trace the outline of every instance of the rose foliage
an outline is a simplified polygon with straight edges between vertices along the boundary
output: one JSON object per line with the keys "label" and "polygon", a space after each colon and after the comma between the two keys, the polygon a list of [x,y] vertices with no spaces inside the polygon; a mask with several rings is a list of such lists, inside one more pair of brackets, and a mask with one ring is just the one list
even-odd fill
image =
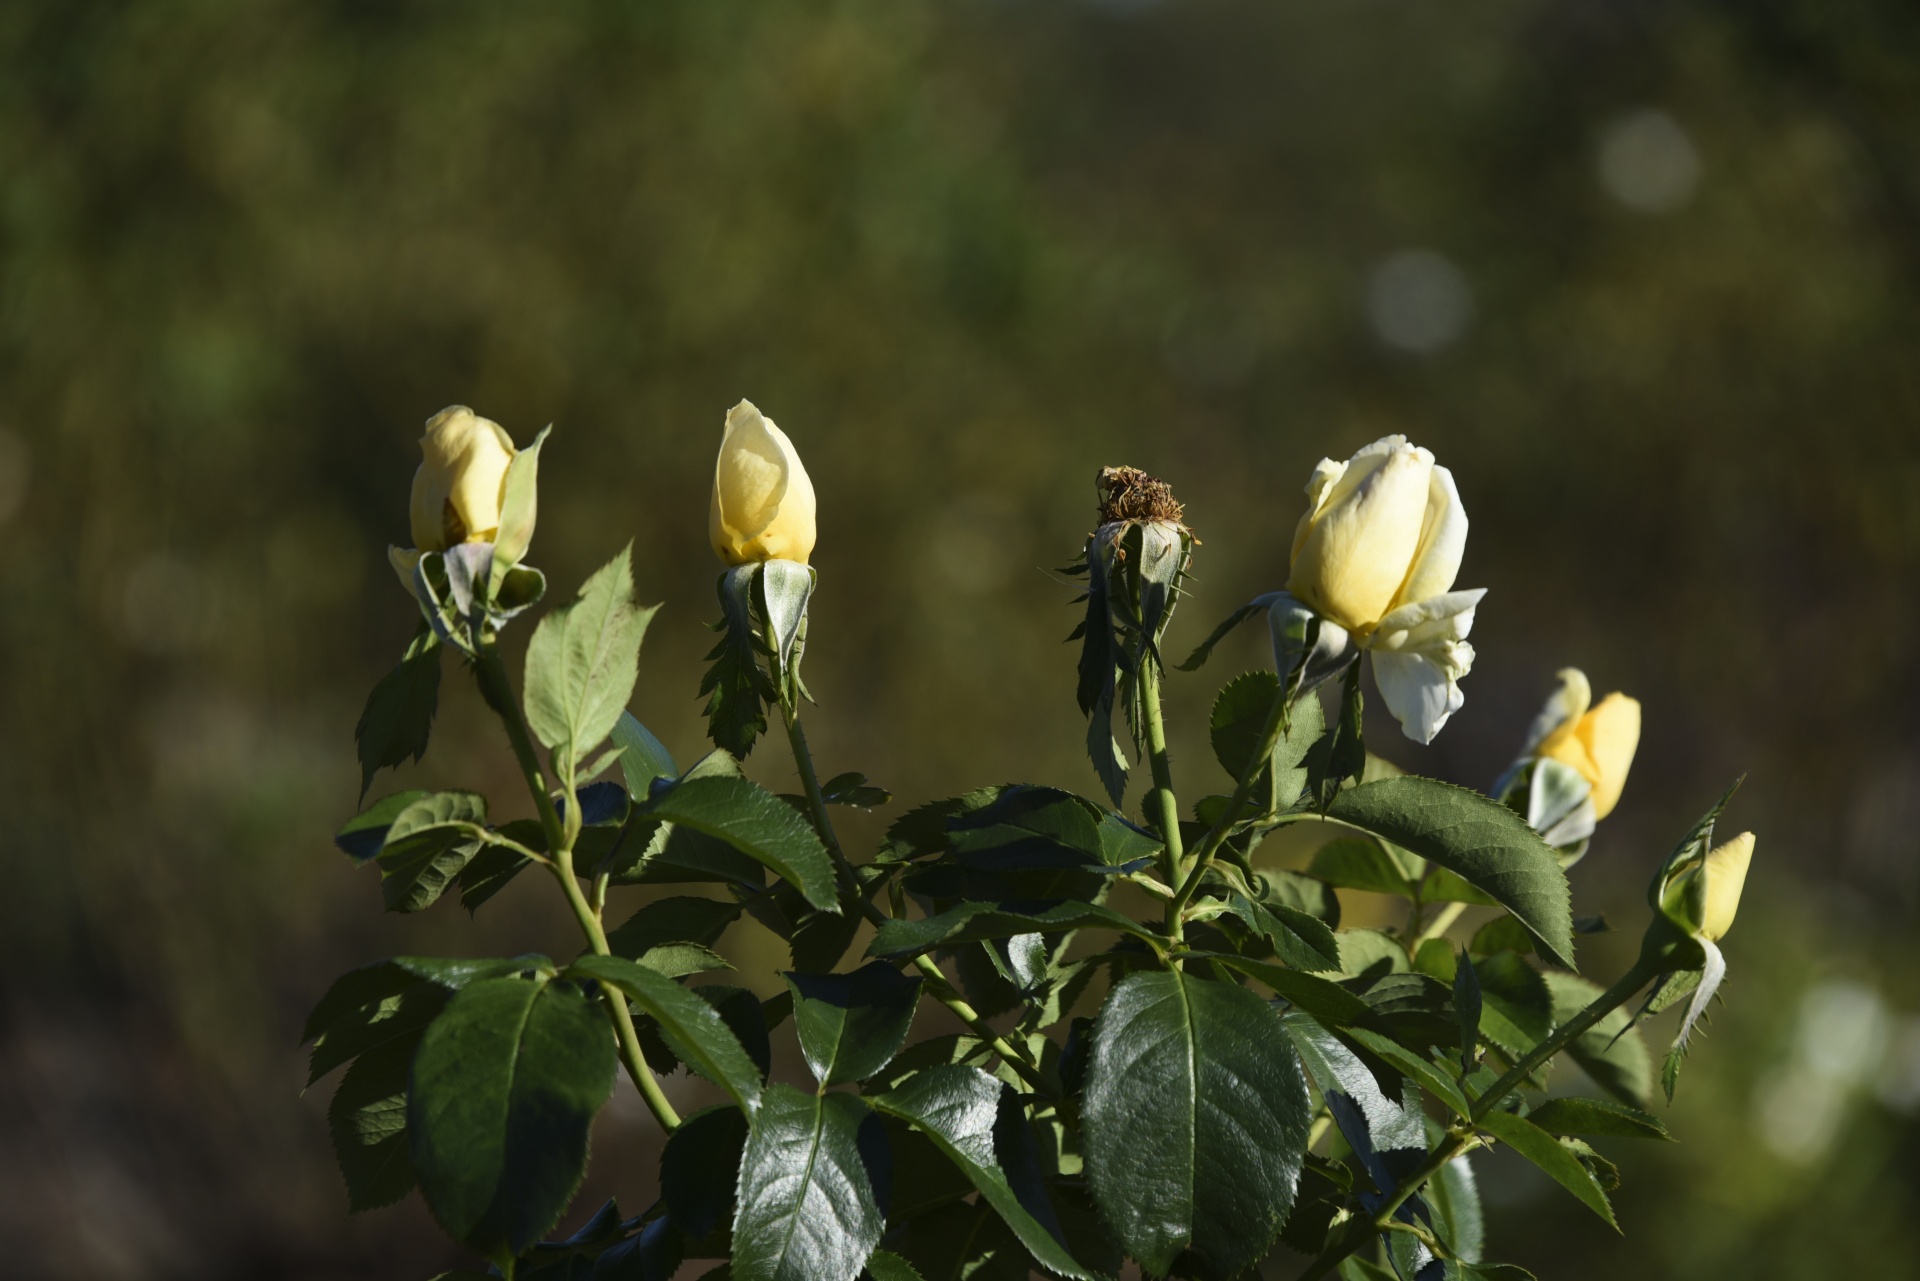
{"label": "rose foliage", "polygon": [[[1426,451],[1394,436],[1312,471],[1284,585],[1235,612],[1180,667],[1195,671],[1233,625],[1265,619],[1274,665],[1226,681],[1208,727],[1220,772],[1181,799],[1167,754],[1162,704],[1167,634],[1198,544],[1167,484],[1129,467],[1100,472],[1098,522],[1070,572],[1085,581],[1076,681],[1097,795],[1012,782],[904,807],[876,851],[847,850],[835,833],[834,807],[881,808],[893,798],[858,772],[820,778],[801,732],[816,494],[792,440],[744,400],[725,419],[708,529],[720,561],[718,640],[702,683],[713,749],[684,765],[628,711],[647,623],[624,549],[534,627],[517,689],[498,648],[501,629],[544,597],[547,579],[530,564],[542,435],[519,449],[501,426],[456,406],[429,421],[409,515],[413,547],[390,552],[422,623],[399,663],[374,689],[356,733],[364,780],[427,750],[446,662],[470,670],[525,780],[536,817],[501,821],[477,791],[399,791],[368,803],[335,837],[347,857],[376,869],[387,910],[418,912],[452,891],[472,911],[530,869],[553,882],[581,928],[579,955],[377,959],[338,978],[309,1016],[310,1082],[342,1070],[328,1115],[352,1208],[364,1211],[419,1192],[440,1226],[477,1256],[473,1277],[667,1279],[693,1259],[736,1281],[1118,1276],[1129,1259],[1146,1275],[1225,1280],[1290,1251],[1300,1277],[1522,1278],[1522,1269],[1487,1261],[1473,1154],[1503,1143],[1611,1224],[1616,1171],[1597,1144],[1668,1137],[1649,1109],[1674,1089],[1689,1036],[1718,987],[1754,837],[1714,840],[1728,791],[1656,866],[1639,960],[1604,983],[1578,974],[1575,935],[1606,927],[1575,915],[1565,873],[1620,797],[1640,735],[1640,705],[1568,668],[1492,795],[1402,772],[1369,753],[1361,735],[1363,661],[1408,737],[1429,742],[1461,705],[1480,590],[1455,590],[1468,524],[1455,478]],[[610,1201],[569,1237],[553,1238],[583,1178],[591,1123],[624,1072],[659,1122],[660,1198],[629,1216]],[[791,950],[783,988],[768,1000],[721,976],[732,966],[711,948],[736,921],[774,932]],[[804,791],[776,796],[746,778],[739,763],[775,725],[785,733]],[[1394,929],[1341,928],[1341,888],[1397,896],[1406,906]],[[659,1083],[680,1068],[708,1079],[724,1102],[681,1117]],[[1638,1020],[1684,1002],[1683,1030],[1657,1075]],[[1305,868],[1279,868],[1262,843],[1301,823],[1323,838]],[[610,886],[673,886],[624,922],[606,920]],[[1545,1093],[1562,1056],[1580,1065],[1596,1094]],[[810,1079],[773,1080],[773,1044],[792,1038]],[[917,1025],[929,1001],[948,1011],[935,1034]],[[1142,765],[1148,782],[1134,813],[1123,802]]]}

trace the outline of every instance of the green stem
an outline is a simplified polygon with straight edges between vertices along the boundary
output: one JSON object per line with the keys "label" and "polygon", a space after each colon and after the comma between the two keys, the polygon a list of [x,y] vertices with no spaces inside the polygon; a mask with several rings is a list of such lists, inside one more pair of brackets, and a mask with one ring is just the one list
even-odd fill
{"label": "green stem", "polygon": [[[574,873],[572,839],[578,828],[578,798],[569,807],[568,821],[562,821],[540,767],[537,751],[496,645],[489,643],[481,648],[475,668],[484,698],[500,717],[531,794],[550,849],[549,865],[593,953],[611,955],[601,919],[587,900]],[[663,1129],[671,1133],[681,1121],[645,1061],[625,998],[613,989],[602,984],[603,1003],[614,1028],[622,1060],[634,1084]]]}
{"label": "green stem", "polygon": [[[1489,1113],[1539,1066],[1636,994],[1660,968],[1643,957],[1611,987],[1552,1033],[1476,1099],[1470,1110],[1474,1123]],[[1340,1262],[1387,1228],[1402,1205],[1420,1190],[1424,1183],[1456,1157],[1486,1143],[1463,1124],[1451,1130],[1447,1139],[1410,1173],[1372,1216],[1367,1234],[1343,1233],[1341,1242],[1328,1248],[1299,1274],[1298,1281],[1312,1281],[1332,1271]]]}
{"label": "green stem", "polygon": [[1459,918],[1469,905],[1463,902],[1452,902],[1443,907],[1416,937],[1414,945],[1417,950],[1420,943],[1443,936]]}
{"label": "green stem", "polygon": [[[836,870],[850,900],[876,927],[890,920],[860,889],[858,878],[836,834],[799,718],[797,707],[782,705],[782,712],[792,752],[815,826],[835,863]],[[1050,1095],[1057,1091],[1035,1063],[991,1027],[984,1018],[957,992],[932,958],[922,955],[912,962],[925,981],[926,991],[1002,1057],[1013,1071],[1038,1090]]]}
{"label": "green stem", "polygon": [[1476,1121],[1488,1113],[1509,1093],[1520,1085],[1533,1071],[1611,1012],[1631,999],[1656,973],[1655,967],[1642,957],[1613,985],[1520,1059],[1511,1070],[1486,1090],[1472,1105],[1472,1118]]}
{"label": "green stem", "polygon": [[[1139,659],[1138,696],[1147,739],[1147,753],[1154,784],[1146,799],[1146,809],[1158,828],[1164,844],[1162,867],[1164,880],[1170,888],[1179,884],[1184,862],[1184,851],[1179,822],[1179,807],[1173,784],[1165,730],[1161,696],[1161,677],[1157,659],[1144,644]],[[1169,899],[1165,920],[1165,932],[1177,944],[1183,938],[1183,922],[1176,902]]]}
{"label": "green stem", "polygon": [[1220,846],[1231,832],[1251,798],[1253,786],[1268,763],[1285,729],[1289,699],[1285,683],[1275,699],[1245,773],[1240,780],[1223,813],[1196,848],[1192,863],[1168,908],[1169,919],[1174,919],[1182,912],[1197,890],[1203,876]]}

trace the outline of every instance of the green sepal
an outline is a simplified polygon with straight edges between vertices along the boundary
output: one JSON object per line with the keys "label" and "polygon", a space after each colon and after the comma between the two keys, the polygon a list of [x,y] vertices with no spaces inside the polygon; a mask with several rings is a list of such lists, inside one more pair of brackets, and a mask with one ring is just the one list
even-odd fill
{"label": "green sepal", "polygon": [[712,626],[722,637],[707,657],[710,665],[697,691],[706,698],[709,737],[719,747],[744,760],[768,725],[765,710],[768,701],[778,697],[761,666],[761,655],[768,649],[756,626],[753,603],[754,585],[761,568],[757,562],[729,568],[717,581],[716,588],[722,609],[722,619]]}

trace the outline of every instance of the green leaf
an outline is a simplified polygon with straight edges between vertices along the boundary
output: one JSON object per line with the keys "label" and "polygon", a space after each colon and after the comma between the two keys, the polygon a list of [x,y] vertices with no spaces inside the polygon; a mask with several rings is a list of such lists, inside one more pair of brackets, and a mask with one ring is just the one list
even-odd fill
{"label": "green leaf", "polygon": [[1477,888],[1458,875],[1443,867],[1434,867],[1418,887],[1419,897],[1423,903],[1460,902],[1476,905],[1497,907],[1502,905],[1493,896]]}
{"label": "green leaf", "polygon": [[1307,870],[1308,875],[1329,885],[1412,898],[1416,897],[1417,890],[1393,855],[1377,841],[1363,838],[1343,838],[1328,843],[1316,850]]}
{"label": "green leaf", "polygon": [[1532,934],[1543,953],[1571,969],[1573,965],[1572,918],[1567,881],[1551,848],[1512,810],[1477,793],[1432,779],[1404,776],[1365,783],[1340,793],[1328,808],[1329,816],[1389,841],[1454,872],[1498,901]]}
{"label": "green leaf", "polygon": [[[1653,1097],[1654,1077],[1650,1052],[1626,1009],[1615,1009],[1568,1045],[1566,1053],[1598,1086],[1629,1106],[1644,1109]],[[1554,1025],[1564,1024],[1601,994],[1600,988],[1584,979],[1557,971],[1547,971],[1543,976],[1553,1000]]]}
{"label": "green leaf", "polygon": [[[599,1281],[671,1281],[684,1259],[686,1240],[669,1216],[663,1215],[646,1224],[642,1230],[607,1249],[594,1259],[589,1273],[570,1272],[553,1276],[553,1281]],[[702,1281],[724,1281],[728,1270],[724,1264],[703,1274]],[[548,1281],[549,1273],[516,1273],[530,1281]]]}
{"label": "green leaf", "polygon": [[1254,885],[1262,902],[1270,906],[1277,903],[1306,912],[1327,923],[1330,928],[1337,928],[1342,917],[1339,897],[1332,887],[1301,872],[1287,869],[1262,869],[1255,876]]}
{"label": "green leaf", "polygon": [[[753,1063],[763,1083],[767,1077],[771,1066],[770,1026],[776,1021],[753,993],[747,989],[727,984],[708,983],[686,989],[713,1008]],[[667,1039],[656,1021],[643,1014],[634,1021],[644,1057],[657,1074],[665,1075],[684,1065],[684,1061]],[[791,1005],[791,994],[783,992],[775,999],[783,1005]]]}
{"label": "green leaf", "polygon": [[331,1028],[419,985],[428,984],[450,993],[476,979],[518,972],[538,972],[550,975],[555,971],[549,958],[533,954],[512,958],[458,958],[398,957],[361,966],[338,977],[309,1014],[301,1036],[302,1043],[326,1038]]}
{"label": "green leaf", "polygon": [[1262,670],[1243,673],[1224,686],[1216,697],[1209,719],[1210,742],[1217,760],[1229,776],[1236,780],[1241,779],[1252,765],[1266,719],[1280,690],[1279,679],[1274,673]]}
{"label": "green leaf", "polygon": [[1370,1006],[1357,995],[1329,980],[1267,962],[1229,954],[1198,952],[1189,954],[1194,960],[1206,960],[1253,977],[1301,1010],[1326,1023],[1346,1025],[1366,1017],[1372,1012]]}
{"label": "green leaf", "polygon": [[1130,975],[1113,988],[1097,1019],[1083,1107],[1085,1162],[1095,1199],[1122,1244],[1150,1273],[1165,1274],[1188,1249],[1211,1270],[1232,1276],[1254,1263],[1272,1243],[1293,1200],[1306,1147],[1309,1107],[1299,1060],[1276,1012],[1248,989],[1177,972],[1143,972]]}
{"label": "green leaf", "polygon": [[1516,1265],[1506,1264],[1467,1264],[1449,1260],[1444,1281],[1538,1281],[1534,1274]]}
{"label": "green leaf", "polygon": [[407,1115],[412,1161],[429,1208],[448,1234],[489,1256],[524,1251],[552,1227],[571,1200],[584,1170],[589,1124],[612,1090],[616,1060],[613,1038],[602,1009],[575,984],[557,980],[488,977],[463,988],[427,1030],[414,1057]]}
{"label": "green leaf", "polygon": [[[1478,1059],[1478,1039],[1483,1007],[1483,992],[1477,971],[1468,953],[1464,950],[1458,955],[1453,981],[1453,1002],[1460,1027],[1463,1072],[1471,1072]],[[1444,944],[1445,940],[1431,940]]]}
{"label": "green leaf", "polygon": [[1443,1165],[1421,1194],[1436,1218],[1434,1228],[1458,1259],[1477,1260],[1482,1256],[1485,1240],[1484,1212],[1470,1157],[1462,1155]]}
{"label": "green leaf", "polygon": [[1060,1276],[1092,1281],[1092,1276],[1068,1251],[1057,1221],[1043,1194],[1029,1187],[1024,1197],[1017,1193],[998,1154],[995,1137],[1004,1083],[976,1068],[954,1065],[921,1069],[890,1092],[872,1098],[874,1108],[911,1124],[951,1159],[1039,1264]]}
{"label": "green leaf", "polygon": [[413,982],[397,993],[382,998],[344,1014],[329,1025],[317,1040],[309,1058],[309,1085],[348,1061],[399,1040],[411,1044],[444,1007],[449,992],[435,985]]}
{"label": "green leaf", "polygon": [[387,833],[396,818],[416,801],[428,795],[426,791],[415,789],[392,794],[377,801],[341,827],[334,837],[335,845],[358,863],[365,863],[377,855],[385,842]]}
{"label": "green leaf", "polygon": [[1228,910],[1256,934],[1268,939],[1280,959],[1292,968],[1308,971],[1337,971],[1341,969],[1340,952],[1334,933],[1323,921],[1308,913],[1279,903],[1261,904],[1234,893],[1227,901]]}
{"label": "green leaf", "polygon": [[928,1281],[1031,1281],[1035,1266],[1028,1252],[989,1204],[964,1202],[940,1206],[909,1221],[898,1244],[902,1252]]}
{"label": "green leaf", "polygon": [[374,776],[380,769],[399,765],[410,758],[417,762],[426,751],[436,710],[441,668],[439,639],[433,631],[423,627],[410,644],[400,663],[374,686],[355,728],[356,748],[362,776],[361,794],[363,798]]}
{"label": "green leaf", "polygon": [[1345,1034],[1358,1044],[1413,1079],[1458,1116],[1465,1118],[1470,1115],[1470,1106],[1457,1083],[1432,1061],[1385,1036],[1367,1029],[1348,1028]]}
{"label": "green leaf", "polygon": [[1414,1094],[1398,1101],[1385,1093],[1372,1073],[1351,1049],[1309,1016],[1296,1011],[1283,1017],[1283,1023],[1311,1077],[1328,1103],[1330,1111],[1380,1191],[1390,1191],[1398,1186],[1399,1176],[1405,1172],[1390,1154],[1417,1152],[1424,1156],[1426,1145],[1425,1119]]}
{"label": "green leaf", "polygon": [[705,1238],[732,1219],[736,1189],[749,1130],[748,1119],[739,1108],[726,1103],[688,1116],[667,1140],[660,1159],[661,1195],[675,1224],[694,1239]]}
{"label": "green leaf", "polygon": [[589,578],[574,601],[550,611],[540,622],[527,650],[525,704],[529,723],[535,735],[562,760],[579,761],[609,736],[631,694],[637,677],[638,649],[656,607],[638,608],[633,601],[630,545]]}
{"label": "green leaf", "polygon": [[653,780],[660,778],[674,779],[680,772],[669,750],[651,731],[628,711],[622,710],[616,719],[611,735],[613,743],[622,750],[620,763],[627,791],[635,798],[644,801],[649,795]]}
{"label": "green leaf", "polygon": [[880,927],[868,949],[869,956],[900,958],[966,942],[1000,939],[1019,935],[1056,933],[1087,928],[1113,929],[1142,938],[1158,937],[1144,926],[1118,912],[1099,905],[1080,902],[1064,902],[1042,907],[1022,905],[1022,909],[969,901],[938,915],[918,920],[891,919]]}
{"label": "green leaf", "polygon": [[720,969],[733,969],[732,964],[706,947],[696,944],[680,942],[655,945],[636,959],[639,964],[668,978],[679,978]]}
{"label": "green leaf", "polygon": [[868,1260],[867,1269],[874,1281],[923,1281],[920,1275],[906,1259],[887,1250],[877,1249]]}
{"label": "green leaf", "polygon": [[1511,916],[1503,913],[1479,928],[1472,937],[1468,948],[1474,956],[1490,955],[1503,951],[1510,951],[1520,955],[1530,953],[1533,948],[1531,935]]}
{"label": "green leaf", "polygon": [[1346,664],[1338,718],[1315,745],[1307,760],[1308,785],[1313,789],[1324,811],[1341,789],[1350,781],[1362,783],[1370,761],[1362,740],[1364,701],[1360,679],[1361,664],[1355,661]]}
{"label": "green leaf", "polygon": [[1570,1096],[1551,1099],[1532,1110],[1528,1119],[1551,1135],[1566,1136],[1641,1138],[1672,1141],[1671,1136],[1657,1119],[1642,1111],[1604,1100]]}
{"label": "green leaf", "polygon": [[760,668],[759,655],[763,646],[756,630],[753,607],[753,583],[761,568],[757,563],[731,567],[722,574],[716,585],[722,609],[722,621],[714,626],[723,636],[707,657],[711,664],[699,687],[699,694],[708,698],[705,710],[709,723],[709,735],[716,746],[744,760],[749,755],[759,735],[766,731],[765,700],[774,694]]}
{"label": "green leaf", "polygon": [[408,1071],[419,1038],[406,1035],[360,1055],[340,1081],[328,1110],[329,1127],[336,1157],[348,1190],[350,1208],[357,1213],[396,1202],[414,1187],[415,1179],[408,1151],[407,1112]]}
{"label": "green leaf", "polygon": [[506,887],[532,861],[516,850],[503,845],[489,845],[483,847],[461,870],[455,880],[461,892],[461,903],[471,914]]}
{"label": "green leaf", "polygon": [[1000,785],[976,790],[965,795],[928,802],[905,812],[888,827],[886,840],[876,857],[879,862],[902,862],[944,852],[949,848],[948,821],[991,805],[1006,789]]}
{"label": "green leaf", "polygon": [[[647,819],[636,820],[626,837],[604,851],[591,854],[593,875],[608,875],[613,885],[637,884],[722,883],[756,892],[766,886],[765,866],[736,850],[730,843],[688,827]],[[583,848],[593,834],[591,829],[581,834]],[[587,854],[585,848],[576,850],[577,859]]]}
{"label": "green leaf", "polygon": [[486,814],[486,799],[473,792],[451,791],[425,795],[404,808],[389,827],[377,861],[382,872],[382,896],[389,911],[406,912],[420,911],[434,903],[480,849]]}
{"label": "green leaf", "polygon": [[784,976],[793,995],[795,1024],[808,1065],[823,1088],[858,1081],[883,1069],[905,1043],[919,998],[921,980],[904,976],[884,961],[874,961],[849,974],[788,974]]}
{"label": "green leaf", "polygon": [[1517,954],[1504,952],[1482,958],[1476,965],[1482,1000],[1480,1030],[1483,1037],[1515,1059],[1525,1054],[1550,1034],[1554,1023],[1552,998],[1541,974]]}
{"label": "green leaf", "polygon": [[[1228,774],[1238,781],[1250,766],[1275,700],[1280,696],[1280,680],[1273,672],[1262,670],[1243,674],[1221,689],[1210,716],[1210,737],[1217,759]],[[1313,745],[1325,732],[1324,713],[1317,698],[1301,697],[1292,704],[1286,728],[1257,781],[1254,795],[1262,812],[1282,811],[1293,805],[1306,787],[1309,774],[1303,764]]]}
{"label": "green leaf", "polygon": [[722,840],[793,884],[820,911],[837,913],[840,908],[833,866],[825,847],[806,819],[777,797],[743,778],[716,775],[686,778],[642,805],[637,813]]}
{"label": "green leaf", "polygon": [[871,785],[863,773],[847,772],[832,777],[821,785],[823,798],[829,803],[869,810],[888,803],[892,794],[883,788]]}
{"label": "green leaf", "polygon": [[752,1115],[761,1094],[761,1076],[738,1039],[711,1005],[680,985],[635,962],[622,957],[587,954],[577,959],[565,973],[565,978],[592,979],[616,988],[658,1023],[675,1054],[688,1065],[722,1087],[745,1112]]}
{"label": "green leaf", "polygon": [[886,1160],[880,1125],[862,1098],[846,1093],[804,1094],[786,1085],[769,1085],[752,1120],[741,1167],[733,1232],[732,1277],[737,1281],[854,1281],[880,1240],[886,1224],[873,1189],[875,1164]]}
{"label": "green leaf", "polygon": [[1350,928],[1337,932],[1336,939],[1340,956],[1340,973],[1353,977],[1407,972],[1410,959],[1397,939],[1377,929]]}
{"label": "green leaf", "polygon": [[676,896],[646,904],[608,935],[608,945],[615,955],[636,959],[664,942],[689,942],[711,948],[744,908],[742,904],[700,897]]}
{"label": "green leaf", "polygon": [[1480,1129],[1499,1139],[1560,1183],[1616,1230],[1618,1226],[1605,1194],[1593,1175],[1577,1156],[1553,1136],[1526,1119],[1514,1114],[1495,1111],[1477,1122]]}

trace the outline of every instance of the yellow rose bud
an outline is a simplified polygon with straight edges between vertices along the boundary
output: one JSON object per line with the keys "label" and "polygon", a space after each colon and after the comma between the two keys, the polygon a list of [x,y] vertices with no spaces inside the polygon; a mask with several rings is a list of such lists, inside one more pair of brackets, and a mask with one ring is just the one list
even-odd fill
{"label": "yellow rose bud", "polygon": [[1349,631],[1364,636],[1394,609],[1442,595],[1452,587],[1464,551],[1467,521],[1449,472],[1435,465],[1433,454],[1395,434],[1365,447],[1345,464],[1323,458],[1307,484],[1309,508],[1295,529],[1288,592]]}
{"label": "yellow rose bud", "polygon": [[1717,941],[1729,931],[1736,915],[1755,844],[1755,835],[1750,832],[1744,832],[1711,850],[1698,870],[1692,874],[1687,890],[1689,909],[1697,921],[1697,934],[1709,941]]}
{"label": "yellow rose bud", "polygon": [[710,513],[710,539],[716,553],[730,566],[781,559],[806,564],[816,541],[816,498],[810,479],[788,436],[745,399],[729,412],[717,461]]}
{"label": "yellow rose bud", "polygon": [[465,406],[452,406],[430,418],[420,443],[424,460],[414,476],[410,508],[412,534],[418,551],[442,551],[461,542],[492,542],[499,526],[506,470],[517,453],[510,437],[497,423],[477,416]]}
{"label": "yellow rose bud", "polygon": [[1566,669],[1560,674],[1563,685],[1561,696],[1567,717],[1541,740],[1534,753],[1536,758],[1557,760],[1576,771],[1589,782],[1596,821],[1605,818],[1618,804],[1635,754],[1641,727],[1641,705],[1637,700],[1614,691],[1589,709],[1590,690],[1585,676],[1576,669]]}

